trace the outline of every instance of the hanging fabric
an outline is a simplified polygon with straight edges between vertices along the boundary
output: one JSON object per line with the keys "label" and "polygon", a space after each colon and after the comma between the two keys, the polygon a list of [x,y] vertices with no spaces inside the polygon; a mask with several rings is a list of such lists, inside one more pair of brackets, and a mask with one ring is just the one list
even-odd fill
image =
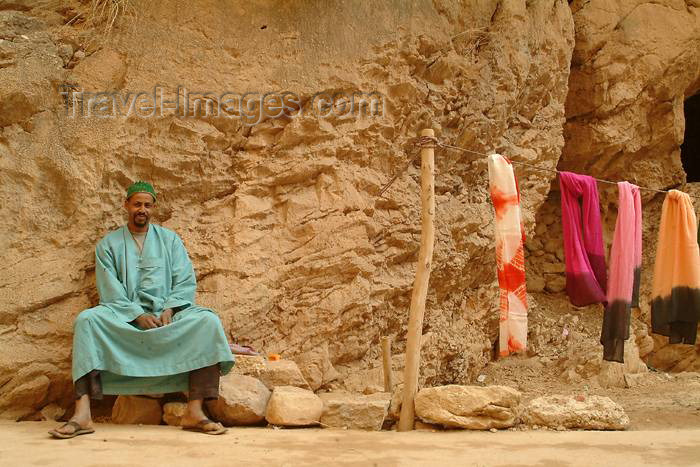
{"label": "hanging fabric", "polygon": [[653,279],[651,315],[653,333],[669,336],[669,343],[677,343],[694,344],[696,340],[697,328],[700,317],[700,251],[697,240],[697,222],[691,199],[687,194],[676,190],[670,190],[663,202]]}
{"label": "hanging fabric", "polygon": [[500,297],[499,310],[499,355],[504,356],[525,350],[527,341],[527,306],[524,249],[525,236],[520,209],[520,195],[511,162],[497,153],[488,157],[490,193],[495,210],[495,232],[497,265]]}
{"label": "hanging fabric", "polygon": [[561,205],[566,274],[566,290],[572,304],[576,306],[584,306],[596,303],[605,303],[606,271],[598,194],[596,181],[593,177],[566,172],[560,172]]}
{"label": "hanging fabric", "polygon": [[632,306],[638,307],[641,263],[642,233],[642,216],[640,192],[638,187],[627,182],[618,182],[619,200],[618,213],[610,258],[610,272],[608,284],[607,303],[604,313],[603,325],[600,341],[604,348],[603,359],[609,361],[624,362],[624,341],[629,338],[630,316]]}

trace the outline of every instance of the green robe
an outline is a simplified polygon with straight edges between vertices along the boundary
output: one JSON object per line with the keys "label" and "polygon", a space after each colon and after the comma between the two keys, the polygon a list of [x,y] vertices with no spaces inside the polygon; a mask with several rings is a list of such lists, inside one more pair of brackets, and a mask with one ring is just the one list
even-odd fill
{"label": "green robe", "polygon": [[[79,314],[75,321],[74,330],[72,375],[74,381],[94,369],[101,370],[103,394],[146,394],[188,391],[188,373],[193,370],[219,363],[221,374],[229,373],[234,362],[223,328],[218,317],[213,310],[195,305],[196,280],[193,268],[181,239],[171,230],[151,224],[147,233],[141,254],[126,225],[108,234],[96,246],[96,280],[101,304]],[[131,322],[142,313],[150,313],[158,317],[167,307],[177,310],[170,325],[142,331]]]}

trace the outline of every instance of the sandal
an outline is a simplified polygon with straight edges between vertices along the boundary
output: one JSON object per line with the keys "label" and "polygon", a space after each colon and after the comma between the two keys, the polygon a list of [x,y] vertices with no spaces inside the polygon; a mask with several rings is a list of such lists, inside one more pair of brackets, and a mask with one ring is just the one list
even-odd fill
{"label": "sandal", "polygon": [[[210,435],[220,435],[226,433],[227,429],[222,426],[221,424],[205,418],[199,421],[196,425],[192,426],[182,426],[183,430],[198,432]],[[217,425],[215,429],[208,430],[204,427],[209,424]]]}
{"label": "sandal", "polygon": [[[50,430],[48,433],[52,436],[57,439],[67,439],[76,437],[76,436],[93,433],[96,431],[92,427],[84,428],[78,423],[74,421],[68,421],[60,427],[56,429]],[[67,426],[71,427],[75,430],[71,433],[62,433],[57,431]]]}

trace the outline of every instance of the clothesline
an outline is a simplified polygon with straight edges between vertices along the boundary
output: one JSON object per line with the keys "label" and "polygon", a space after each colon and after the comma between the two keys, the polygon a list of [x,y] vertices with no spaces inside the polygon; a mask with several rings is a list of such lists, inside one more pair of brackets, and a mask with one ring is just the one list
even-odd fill
{"label": "clothesline", "polygon": [[[424,136],[420,136],[413,146],[417,148],[435,147],[469,153],[484,157],[488,157],[490,154],[480,152],[441,142],[436,137]],[[547,168],[525,162],[508,159],[513,164],[524,166],[537,170],[557,174],[561,173],[561,170]],[[408,166],[415,155],[409,159],[406,165],[389,180],[380,191],[377,196],[381,197],[382,195]],[[661,190],[642,186],[638,186],[639,189],[659,193],[668,193],[670,190]],[[593,177],[597,182],[616,185],[618,182]],[[690,197],[700,199],[700,197],[689,194]]]}

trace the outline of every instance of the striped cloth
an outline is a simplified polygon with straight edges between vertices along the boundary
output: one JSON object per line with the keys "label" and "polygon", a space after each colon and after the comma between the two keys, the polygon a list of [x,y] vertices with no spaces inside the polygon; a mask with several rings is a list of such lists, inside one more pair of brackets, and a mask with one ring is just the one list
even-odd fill
{"label": "striped cloth", "polygon": [[501,155],[493,154],[488,159],[490,194],[495,210],[495,226],[496,254],[500,297],[499,310],[499,356],[506,356],[512,353],[522,352],[526,349],[527,337],[527,304],[524,253],[524,232],[520,210],[520,196],[511,163]]}

